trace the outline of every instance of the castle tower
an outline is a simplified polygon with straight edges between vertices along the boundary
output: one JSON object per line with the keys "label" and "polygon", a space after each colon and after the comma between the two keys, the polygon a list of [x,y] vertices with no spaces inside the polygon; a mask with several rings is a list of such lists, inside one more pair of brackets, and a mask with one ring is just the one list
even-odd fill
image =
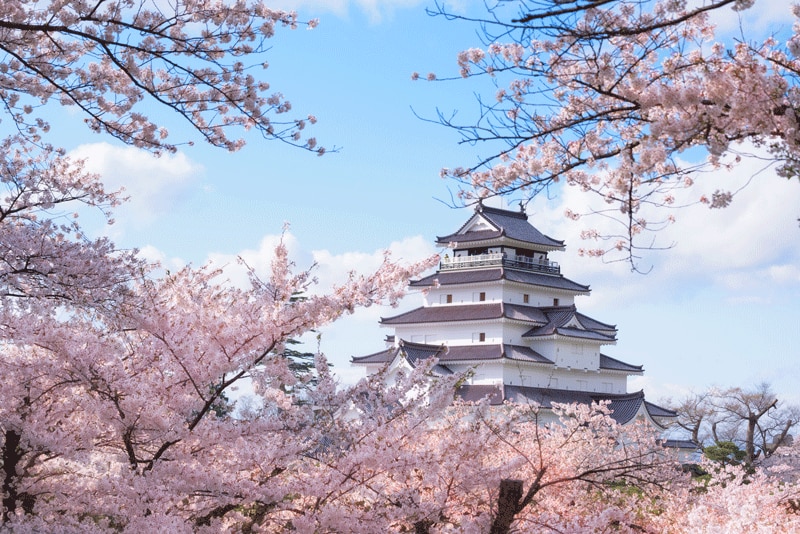
{"label": "castle tower", "polygon": [[474,213],[455,233],[437,238],[437,244],[449,248],[435,274],[411,282],[410,287],[428,290],[422,307],[381,320],[381,325],[394,328],[394,336],[387,336],[388,348],[380,352],[351,359],[354,365],[364,366],[369,374],[387,367],[415,366],[419,360],[433,356],[439,359],[435,372],[448,374],[472,370],[472,375],[458,393],[470,401],[489,395],[493,402],[536,403],[547,409],[553,403],[610,401],[614,419],[623,424],[642,417],[661,427],[664,419],[675,417],[675,413],[645,401],[643,391],[628,393],[627,377],[643,375],[643,366],[622,362],[603,353],[604,348],[616,343],[617,328],[578,312],[574,301],[576,296],[590,294],[589,287],[565,278],[558,264],[550,259],[550,253],[565,250],[564,243],[544,235],[529,223],[526,213],[487,207],[479,204]]}

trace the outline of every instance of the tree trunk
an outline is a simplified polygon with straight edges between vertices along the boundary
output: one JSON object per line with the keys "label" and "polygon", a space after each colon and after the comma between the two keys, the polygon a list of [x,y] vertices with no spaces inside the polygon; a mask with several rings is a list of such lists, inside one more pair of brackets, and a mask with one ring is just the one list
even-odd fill
{"label": "tree trunk", "polygon": [[21,435],[13,430],[6,430],[4,437],[4,444],[2,453],[3,473],[3,513],[2,522],[5,523],[16,513],[18,497],[16,485],[16,468],[21,458],[19,447],[21,440]]}
{"label": "tree trunk", "polygon": [[746,451],[745,463],[749,466],[753,464],[756,456],[754,439],[755,435],[755,428],[759,418],[752,414],[748,417],[745,441],[745,453]]}
{"label": "tree trunk", "polygon": [[414,523],[414,534],[429,534],[431,526],[432,526],[432,522],[427,520],[422,520]]}
{"label": "tree trunk", "polygon": [[500,485],[497,513],[491,526],[490,534],[508,534],[511,525],[519,509],[519,504],[523,494],[523,480],[502,479]]}

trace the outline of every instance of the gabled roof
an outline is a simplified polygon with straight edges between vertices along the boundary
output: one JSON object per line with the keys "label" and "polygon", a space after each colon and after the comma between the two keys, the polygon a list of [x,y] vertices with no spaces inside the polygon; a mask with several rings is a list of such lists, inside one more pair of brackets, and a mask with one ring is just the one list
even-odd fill
{"label": "gabled roof", "polygon": [[426,287],[480,283],[503,280],[536,286],[563,290],[577,293],[588,294],[590,290],[589,286],[579,284],[559,275],[547,274],[499,267],[492,269],[483,269],[456,271],[444,271],[410,282],[410,287]]}
{"label": "gabled roof", "polygon": [[596,320],[577,312],[576,307],[573,305],[569,306],[539,308],[547,319],[545,324],[535,326],[525,333],[522,337],[543,337],[555,335],[606,342],[612,342],[616,340],[616,327]]}
{"label": "gabled roof", "polygon": [[537,404],[544,408],[552,408],[553,403],[564,404],[575,403],[588,404],[605,400],[610,401],[609,408],[612,412],[611,416],[618,424],[625,424],[633,420],[642,407],[651,418],[677,417],[676,413],[646,401],[643,391],[621,394],[600,393],[520,386],[504,385],[504,400],[520,404]]}
{"label": "gabled roof", "polygon": [[[529,223],[527,215],[521,211],[512,211],[484,206],[479,203],[472,217],[456,232],[447,236],[437,237],[437,245],[446,246],[451,242],[466,243],[489,240],[504,237],[534,245],[542,246],[547,248],[564,249],[564,242],[549,237],[543,234]],[[479,219],[486,221],[491,229],[472,230],[471,229]]]}
{"label": "gabled roof", "polygon": [[[443,345],[429,345],[404,341],[400,339],[398,346],[394,346],[379,352],[359,357],[352,357],[351,363],[363,365],[372,364],[387,364],[392,362],[399,355],[405,358],[408,363],[411,367],[415,367],[422,361],[432,357],[435,357],[441,360],[443,354],[447,352],[447,348]],[[447,374],[452,374],[452,371],[444,365],[438,364],[431,370],[439,375]]]}
{"label": "gabled roof", "polygon": [[408,324],[488,320],[506,318],[538,325],[545,325],[549,321],[540,308],[510,304],[501,302],[497,303],[455,305],[448,305],[420,307],[393,317],[381,318],[381,325],[391,325]]}

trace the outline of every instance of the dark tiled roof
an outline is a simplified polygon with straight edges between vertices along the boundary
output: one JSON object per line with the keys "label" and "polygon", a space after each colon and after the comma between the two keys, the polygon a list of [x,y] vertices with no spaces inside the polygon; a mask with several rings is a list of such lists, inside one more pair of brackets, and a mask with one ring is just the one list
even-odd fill
{"label": "dark tiled roof", "polygon": [[630,423],[644,402],[646,409],[650,403],[644,401],[644,393],[641,391],[633,393],[619,394],[599,393],[519,386],[506,385],[504,388],[506,401],[522,404],[537,404],[545,408],[552,408],[553,403],[562,404],[576,403],[585,404],[606,400],[610,401],[609,408],[612,412],[611,417],[620,424]]}
{"label": "dark tiled roof", "polygon": [[403,341],[400,344],[400,348],[412,366],[416,366],[418,362],[435,356],[439,358],[439,354],[445,350],[443,346],[439,345],[428,345]]}
{"label": "dark tiled roof", "polygon": [[616,332],[616,326],[604,323],[589,317],[577,311],[576,316],[578,320],[584,328],[592,330],[601,331],[606,331],[613,336]]}
{"label": "dark tiled roof", "polygon": [[600,354],[600,358],[599,365],[600,369],[639,372],[643,371],[643,366],[641,365],[637,366],[629,364],[602,354]]}
{"label": "dark tiled roof", "polygon": [[441,246],[447,246],[451,243],[455,242],[459,244],[459,245],[474,242],[484,241],[499,238],[505,234],[500,230],[483,230],[479,231],[468,231],[468,232],[452,234],[448,236],[437,236],[437,244]]}
{"label": "dark tiled roof", "polygon": [[[599,393],[508,385],[502,386],[503,398],[492,396],[491,403],[496,405],[506,401],[519,404],[535,404],[550,410],[554,404],[569,404],[573,403],[588,404],[594,402],[609,401],[609,408],[612,412],[611,416],[617,423],[625,424],[633,420],[640,409],[643,405],[651,417],[675,417],[676,414],[645,401],[643,391],[631,393],[617,394]],[[477,386],[463,386],[458,392],[460,398],[470,401],[478,400],[484,397],[489,393],[478,394],[474,391],[464,390],[464,387],[475,388],[482,388],[481,392],[500,387],[491,385]]]}
{"label": "dark tiled roof", "polygon": [[547,323],[547,318],[540,308],[503,303],[488,303],[484,304],[449,305],[421,307],[393,317],[381,318],[381,324],[388,325],[446,322],[498,319],[504,317],[509,319],[541,325]]}
{"label": "dark tiled roof", "polygon": [[440,361],[444,363],[463,361],[488,360],[497,360],[505,357],[512,360],[550,364],[554,363],[530,348],[521,346],[493,344],[472,344],[474,345],[456,346],[450,346],[440,356]]}
{"label": "dark tiled roof", "polygon": [[689,439],[668,439],[661,442],[664,447],[668,448],[683,449],[696,450],[701,449],[699,445],[693,441]]}
{"label": "dark tiled roof", "polygon": [[431,287],[437,285],[451,285],[497,281],[505,279],[510,281],[537,286],[586,293],[590,291],[589,286],[579,284],[561,276],[497,267],[499,268],[456,271],[444,271],[410,282],[410,287]]}
{"label": "dark tiled roof", "polygon": [[[577,312],[575,306],[539,308],[547,318],[547,324],[536,326],[524,334],[523,337],[536,337],[549,336],[557,334],[570,337],[608,342],[615,341],[616,327],[597,321]],[[574,317],[583,329],[570,324]]]}
{"label": "dark tiled roof", "polygon": [[553,362],[532,349],[527,347],[511,345],[504,345],[505,355],[508,359],[515,360],[528,361],[540,363],[548,363],[552,364]]}
{"label": "dark tiled roof", "polygon": [[645,403],[649,413],[654,417],[666,417],[670,418],[679,416],[676,411],[661,407],[652,403],[645,401]]}
{"label": "dark tiled roof", "polygon": [[[549,247],[561,248],[565,247],[563,241],[553,239],[543,234],[528,222],[527,215],[523,212],[505,210],[478,205],[475,214],[455,233],[441,237],[437,237],[437,243],[445,246],[451,242],[466,243],[491,239],[503,236],[534,245],[541,245]],[[479,215],[483,216],[495,229],[461,233],[473,219]]]}
{"label": "dark tiled roof", "polygon": [[[406,359],[412,367],[416,367],[419,362],[431,357],[441,358],[447,349],[442,345],[428,345],[417,343],[408,342],[401,340],[398,347],[391,347],[383,351],[368,355],[359,357],[352,357],[351,363],[356,364],[387,364],[394,360],[399,353],[403,353]],[[452,374],[452,370],[441,364],[437,364],[432,370],[434,373],[446,375],[447,374]]]}
{"label": "dark tiled roof", "polygon": [[[479,344],[444,347],[440,345],[430,345],[401,341],[403,347],[407,357],[412,365],[416,365],[416,361],[432,356],[436,356],[441,364],[453,363],[463,361],[499,360],[505,357],[512,360],[537,363],[552,364],[553,362],[528,347],[511,345],[493,344]],[[390,363],[399,351],[393,347],[377,353],[359,357],[353,357],[351,362],[355,364]]]}
{"label": "dark tiled roof", "polygon": [[503,403],[503,388],[499,385],[464,385],[458,389],[458,395],[461,400],[468,402],[477,402],[488,396],[492,405],[498,405]]}
{"label": "dark tiled roof", "polygon": [[362,356],[353,356],[350,363],[365,364],[385,364],[391,362],[395,357],[397,350],[394,346],[379,352]]}
{"label": "dark tiled roof", "polygon": [[556,276],[527,271],[523,271],[512,269],[506,269],[504,274],[507,280],[522,283],[552,288],[583,292],[589,293],[590,289],[588,285],[579,284],[561,276]]}
{"label": "dark tiled roof", "polygon": [[556,329],[556,333],[563,336],[575,338],[609,342],[614,341],[614,337],[603,334],[595,331],[582,329],[571,327],[561,327]]}
{"label": "dark tiled roof", "polygon": [[462,361],[489,360],[497,360],[503,357],[503,346],[499,344],[487,344],[478,344],[459,346],[449,346],[444,350],[440,357],[441,361],[451,363]]}
{"label": "dark tiled roof", "polygon": [[380,322],[384,325],[411,324],[416,323],[441,322],[495,319],[502,317],[503,310],[500,303],[441,306],[420,307],[393,317],[381,318]]}
{"label": "dark tiled roof", "polygon": [[531,322],[539,324],[545,324],[548,320],[541,308],[514,304],[505,303],[504,306],[504,314],[506,318],[527,322]]}

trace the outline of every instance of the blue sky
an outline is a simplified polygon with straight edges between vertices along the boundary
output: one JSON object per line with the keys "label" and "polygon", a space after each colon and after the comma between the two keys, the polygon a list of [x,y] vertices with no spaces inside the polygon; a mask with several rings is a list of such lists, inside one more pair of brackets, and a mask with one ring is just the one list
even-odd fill
{"label": "blue sky", "polygon": [[[439,178],[439,168],[474,163],[482,149],[458,144],[455,132],[417,119],[412,111],[433,118],[437,107],[465,118],[475,111],[473,91],[490,87],[469,82],[433,83],[411,80],[412,72],[456,75],[456,52],[479,44],[473,27],[426,16],[427,3],[414,0],[294,2],[302,18],[320,18],[320,26],[312,31],[279,31],[273,42],[266,79],[292,102],[294,116],[313,114],[320,120],[312,131],[322,145],[341,149],[321,157],[253,136],[244,150],[230,155],[199,143],[158,159],[88,133],[69,110],[53,109],[56,134],[73,154],[83,156],[110,186],[124,184],[133,199],[117,212],[117,223],[108,231],[121,247],[137,247],[168,266],[211,261],[229,266],[231,279],[236,280],[235,259],[239,254],[259,270],[268,268],[271,249],[287,221],[291,226],[286,239],[299,268],[316,263],[321,290],[354,269],[366,272],[378,264],[383,250],[390,247],[398,258],[414,260],[435,252],[434,237],[455,231],[471,213],[446,206],[456,185]],[[653,269],[647,276],[631,272],[627,265],[577,257],[582,225],[563,218],[565,206],[575,207],[586,201],[569,188],[553,199],[539,199],[529,207],[530,221],[544,233],[566,241],[568,249],[557,258],[566,277],[593,287],[592,296],[578,298],[578,308],[592,317],[619,326],[619,342],[604,353],[646,367],[645,377],[631,381],[630,390],[644,388],[652,401],[712,386],[748,386],[767,380],[784,397],[800,403],[796,385],[800,376],[800,182],[787,182],[765,172],[757,175],[726,211],[691,208],[675,213],[679,221],[659,238],[676,246],[667,251],[649,253],[643,263]],[[349,367],[349,357],[379,351],[389,330],[378,328],[378,319],[398,311],[375,308],[361,311],[323,330],[322,347],[344,383],[355,381],[362,371]],[[709,192],[721,184],[744,183],[760,167],[748,160],[733,175],[702,177]],[[770,20],[788,24],[786,14],[765,10],[747,23],[766,28]],[[422,296],[411,294],[402,306],[419,306]],[[180,136],[180,125],[168,117],[167,125]]]}

